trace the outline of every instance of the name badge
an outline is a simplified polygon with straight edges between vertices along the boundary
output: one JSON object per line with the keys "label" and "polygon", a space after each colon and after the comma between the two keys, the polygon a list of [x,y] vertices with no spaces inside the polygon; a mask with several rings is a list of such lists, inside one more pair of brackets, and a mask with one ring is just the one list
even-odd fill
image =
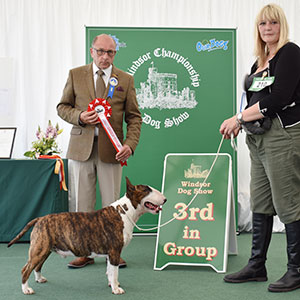
{"label": "name badge", "polygon": [[269,77],[254,77],[252,84],[248,90],[253,92],[257,92],[263,90],[264,88],[273,84],[275,77],[273,76]]}

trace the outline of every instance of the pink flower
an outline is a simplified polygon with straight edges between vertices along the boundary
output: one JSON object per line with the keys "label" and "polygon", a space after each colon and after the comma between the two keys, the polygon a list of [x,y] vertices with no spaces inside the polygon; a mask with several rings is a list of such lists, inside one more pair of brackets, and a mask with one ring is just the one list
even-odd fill
{"label": "pink flower", "polygon": [[46,138],[50,138],[50,139],[54,138],[54,140],[57,136],[57,132],[56,128],[54,128],[51,124],[46,130]]}

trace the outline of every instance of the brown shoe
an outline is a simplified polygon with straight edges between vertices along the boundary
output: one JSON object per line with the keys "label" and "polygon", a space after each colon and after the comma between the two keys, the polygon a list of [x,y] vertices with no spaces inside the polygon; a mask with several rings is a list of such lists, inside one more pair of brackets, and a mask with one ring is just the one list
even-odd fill
{"label": "brown shoe", "polygon": [[89,264],[94,264],[94,259],[86,257],[79,257],[74,260],[70,262],[69,262],[67,266],[70,268],[80,268],[84,267]]}
{"label": "brown shoe", "polygon": [[126,264],[125,260],[123,260],[120,256],[119,267],[119,268],[123,268],[127,267],[127,262]]}

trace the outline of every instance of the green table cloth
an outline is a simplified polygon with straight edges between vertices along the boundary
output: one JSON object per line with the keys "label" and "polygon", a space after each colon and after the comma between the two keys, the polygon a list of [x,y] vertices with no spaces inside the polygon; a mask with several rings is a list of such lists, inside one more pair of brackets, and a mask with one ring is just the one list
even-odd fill
{"label": "green table cloth", "polygon": [[[52,159],[36,160],[29,160],[5,159],[0,161],[0,242],[8,242],[18,234],[27,223],[34,218],[51,213],[55,213],[64,211],[68,211],[68,192],[60,189],[59,176],[53,172],[57,161]],[[20,241],[29,241],[31,229],[23,237]],[[67,160],[63,160],[66,179],[67,184]]]}

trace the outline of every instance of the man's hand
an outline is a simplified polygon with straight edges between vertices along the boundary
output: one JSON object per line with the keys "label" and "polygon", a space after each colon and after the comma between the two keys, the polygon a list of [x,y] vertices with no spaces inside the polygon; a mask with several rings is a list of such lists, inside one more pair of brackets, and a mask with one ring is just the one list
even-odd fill
{"label": "man's hand", "polygon": [[94,110],[92,111],[85,111],[80,114],[80,121],[85,124],[94,125],[95,125],[101,122],[98,119],[98,114]]}
{"label": "man's hand", "polygon": [[132,155],[132,151],[130,147],[127,145],[123,145],[123,146],[120,151],[116,154],[116,157],[115,157],[117,161],[121,161],[124,162]]}

